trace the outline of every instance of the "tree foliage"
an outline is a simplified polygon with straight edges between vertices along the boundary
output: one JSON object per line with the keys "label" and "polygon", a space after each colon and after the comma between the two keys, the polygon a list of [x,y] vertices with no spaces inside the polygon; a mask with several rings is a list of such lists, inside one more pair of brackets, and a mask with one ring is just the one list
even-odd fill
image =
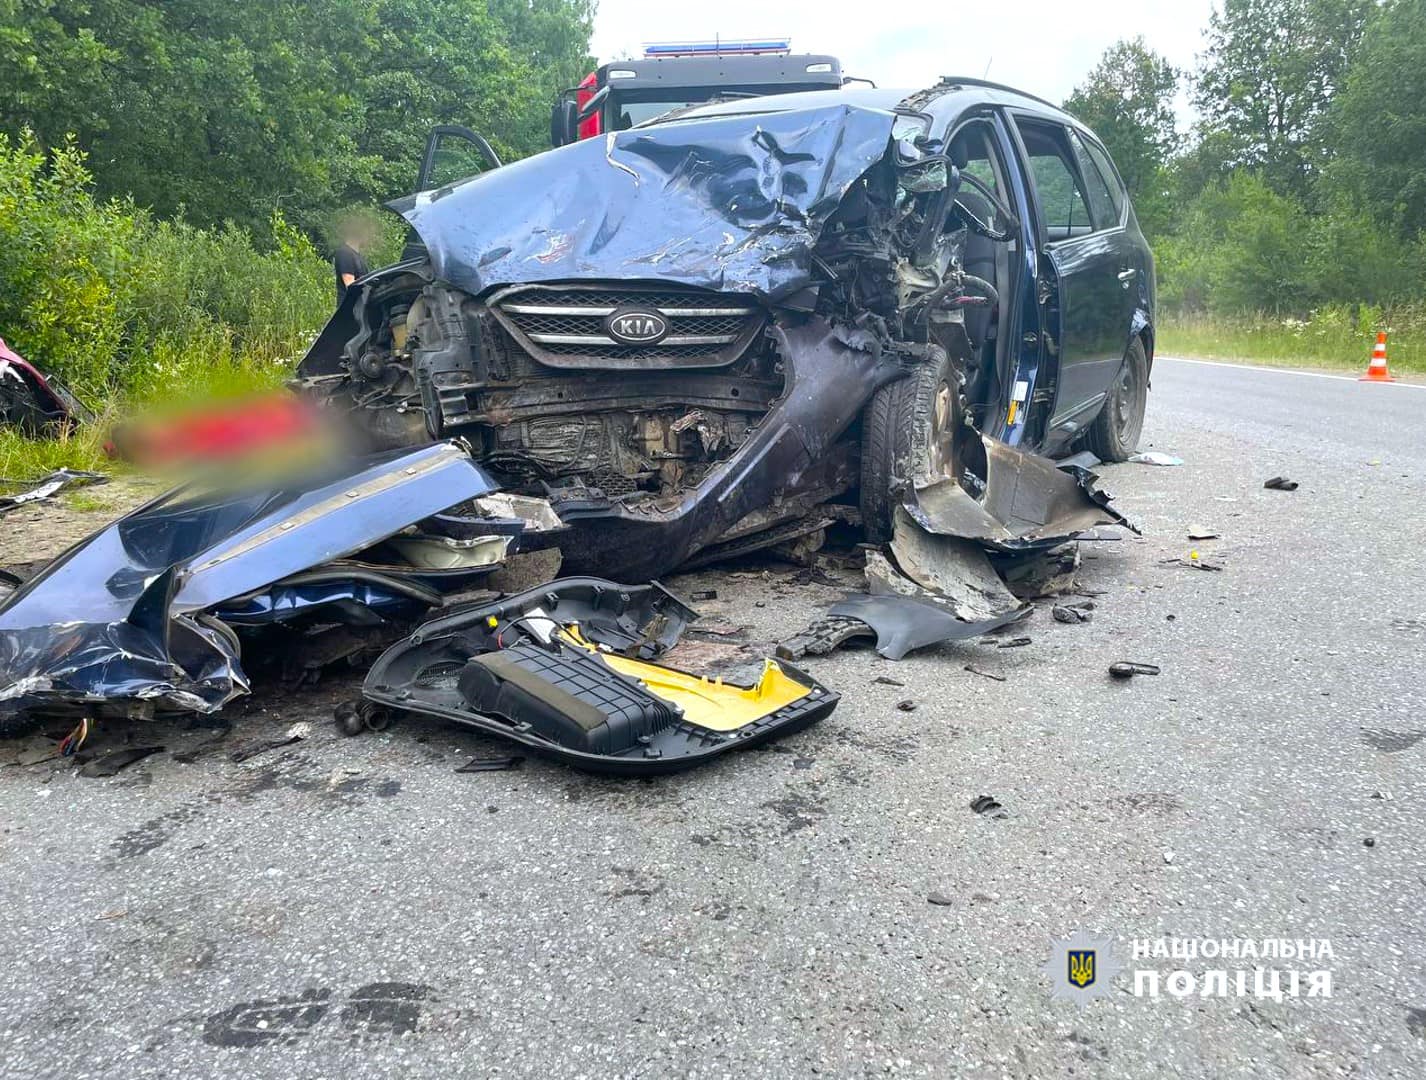
{"label": "tree foliage", "polygon": [[181,213],[199,225],[231,220],[262,229],[274,211],[315,230],[327,212],[348,202],[381,200],[404,192],[413,182],[426,130],[435,123],[461,123],[481,131],[507,156],[520,156],[543,148],[547,104],[560,87],[574,83],[586,69],[592,0],[124,0],[0,0],[0,128],[17,138],[27,128],[45,145],[58,145],[71,133],[88,153],[101,195],[130,196],[163,217]]}
{"label": "tree foliage", "polygon": [[1181,140],[1175,126],[1174,99],[1179,85],[1179,72],[1140,38],[1113,44],[1065,103],[1065,109],[1084,121],[1104,142],[1128,188],[1141,222],[1150,233],[1158,232],[1167,219],[1166,164],[1178,150]]}
{"label": "tree foliage", "polygon": [[1311,179],[1329,153],[1322,122],[1333,94],[1340,87],[1368,17],[1376,5],[1373,0],[1224,0],[1222,10],[1214,9],[1207,35],[1207,47],[1193,96],[1207,131],[1221,133],[1226,167],[1262,170],[1276,188],[1306,194]]}
{"label": "tree foliage", "polygon": [[1161,301],[1171,310],[1208,312],[1219,318],[1252,311],[1299,318],[1313,312],[1419,305],[1426,292],[1426,0],[1225,0],[1206,30],[1202,64],[1189,83],[1200,116],[1190,135],[1181,139],[1173,128],[1173,85],[1168,65],[1137,40],[1114,45],[1065,104],[1104,139],[1130,187],[1141,223],[1157,251]]}
{"label": "tree foliage", "polygon": [[1328,133],[1337,158],[1328,169],[1332,186],[1350,193],[1392,231],[1397,240],[1410,241],[1426,230],[1426,0],[1396,0],[1381,11],[1368,25],[1344,85],[1330,105]]}

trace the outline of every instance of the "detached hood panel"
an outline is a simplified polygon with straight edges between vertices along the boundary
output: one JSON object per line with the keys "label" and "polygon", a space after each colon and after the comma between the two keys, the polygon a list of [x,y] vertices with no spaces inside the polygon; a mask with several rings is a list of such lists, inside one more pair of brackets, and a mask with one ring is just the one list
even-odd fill
{"label": "detached hood panel", "polygon": [[437,277],[472,294],[507,284],[593,278],[620,280],[654,279],[725,291],[749,291],[775,297],[806,285],[812,249],[825,223],[851,185],[888,152],[895,117],[891,113],[840,104],[773,114],[685,121],[609,134],[531,157],[464,182],[390,203],[421,234]]}
{"label": "detached hood panel", "polygon": [[0,605],[0,715],[29,709],[152,699],[174,708],[213,711],[246,689],[235,636],[207,613],[214,605],[364,549],[399,530],[462,501],[489,493],[496,485],[459,445],[443,443],[408,451],[389,453],[297,478],[285,486],[218,492],[177,489],[126,515],[68,551]]}

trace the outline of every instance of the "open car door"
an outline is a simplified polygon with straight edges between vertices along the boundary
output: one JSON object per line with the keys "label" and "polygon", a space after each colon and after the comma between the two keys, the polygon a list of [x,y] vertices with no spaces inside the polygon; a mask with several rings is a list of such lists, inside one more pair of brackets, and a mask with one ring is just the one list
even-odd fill
{"label": "open car door", "polygon": [[425,148],[415,190],[424,191],[478,175],[500,167],[502,163],[485,138],[469,128],[459,125],[437,125],[430,133]]}
{"label": "open car door", "polygon": [[[428,136],[414,190],[421,192],[473,177],[500,167],[502,163],[486,139],[478,133],[461,125],[436,125]],[[421,256],[425,250],[416,230],[410,228],[400,257],[402,261]]]}

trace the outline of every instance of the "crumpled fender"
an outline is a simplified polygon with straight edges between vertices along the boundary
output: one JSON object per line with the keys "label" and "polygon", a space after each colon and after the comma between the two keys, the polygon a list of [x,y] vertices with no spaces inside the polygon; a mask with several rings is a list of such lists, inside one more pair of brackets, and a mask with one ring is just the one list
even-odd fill
{"label": "crumpled fender", "polygon": [[496,484],[459,444],[442,443],[414,450],[379,455],[290,481],[288,485],[216,492],[183,487],[151,501],[76,545],[0,604],[0,714],[42,708],[145,700],[183,710],[213,711],[247,690],[234,633],[207,612],[218,604],[369,547],[394,532],[460,502],[495,490]]}
{"label": "crumpled fender", "polygon": [[1052,547],[1099,525],[1118,525],[1139,533],[1138,525],[1112,506],[1112,496],[1098,487],[1096,474],[1077,466],[1059,466],[1050,459],[1011,446],[987,436],[982,436],[986,462],[985,484],[979,496],[971,494],[958,480],[945,476],[923,476],[913,479],[904,497],[904,508],[914,521],[930,533],[974,540],[993,550],[1012,552]]}

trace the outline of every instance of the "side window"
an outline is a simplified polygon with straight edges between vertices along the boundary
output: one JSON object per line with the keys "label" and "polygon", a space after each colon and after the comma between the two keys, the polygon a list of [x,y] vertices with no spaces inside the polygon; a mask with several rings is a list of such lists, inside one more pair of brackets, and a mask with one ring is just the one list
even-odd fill
{"label": "side window", "polygon": [[1075,132],[1069,131],[1069,138],[1075,153],[1079,173],[1083,180],[1084,190],[1088,200],[1096,229],[1111,228],[1118,225],[1120,218],[1120,209],[1114,203],[1109,186],[1096,163],[1092,160],[1085,144]]}
{"label": "side window", "polygon": [[1116,219],[1122,218],[1124,207],[1128,200],[1127,193],[1105,150],[1093,142],[1085,142],[1089,154],[1109,188],[1109,192],[1115,208]]}
{"label": "side window", "polygon": [[1027,153],[1029,167],[1040,203],[1048,240],[1055,241],[1088,234],[1094,229],[1088,205],[1080,188],[1065,130],[1058,125],[1040,124],[1017,119],[1016,123]]}

